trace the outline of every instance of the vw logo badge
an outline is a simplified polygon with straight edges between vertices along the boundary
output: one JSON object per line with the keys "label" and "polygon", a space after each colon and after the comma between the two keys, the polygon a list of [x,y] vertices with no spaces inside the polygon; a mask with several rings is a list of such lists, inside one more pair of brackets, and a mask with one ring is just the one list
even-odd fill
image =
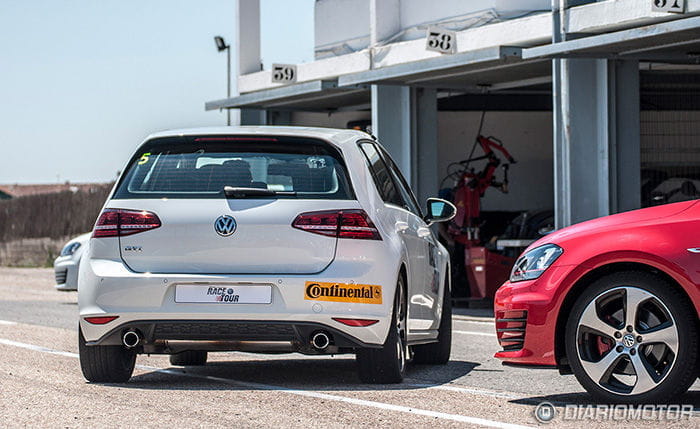
{"label": "vw logo badge", "polygon": [[634,336],[630,334],[626,334],[623,338],[623,345],[628,348],[630,348],[634,346],[635,344],[635,338]]}
{"label": "vw logo badge", "polygon": [[235,220],[233,217],[226,215],[217,218],[214,224],[214,228],[217,233],[221,236],[226,237],[232,235],[236,231],[237,225]]}

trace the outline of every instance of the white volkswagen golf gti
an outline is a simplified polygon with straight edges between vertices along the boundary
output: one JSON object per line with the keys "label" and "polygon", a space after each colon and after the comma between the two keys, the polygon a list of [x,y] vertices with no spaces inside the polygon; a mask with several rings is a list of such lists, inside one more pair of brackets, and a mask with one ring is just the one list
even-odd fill
{"label": "white volkswagen golf gti", "polygon": [[369,135],[359,131],[286,127],[225,127],[175,131],[153,134],[139,147],[116,184],[97,221],[79,269],[79,349],[82,372],[87,380],[98,382],[125,382],[132,376],[136,354],[169,354],[172,365],[204,365],[209,351],[296,352],[313,355],[355,353],[361,380],[372,383],[401,382],[407,361],[440,364],[448,362],[451,345],[451,314],[448,253],[428,226],[454,217],[455,207],[443,200],[429,198],[425,215],[387,152]]}

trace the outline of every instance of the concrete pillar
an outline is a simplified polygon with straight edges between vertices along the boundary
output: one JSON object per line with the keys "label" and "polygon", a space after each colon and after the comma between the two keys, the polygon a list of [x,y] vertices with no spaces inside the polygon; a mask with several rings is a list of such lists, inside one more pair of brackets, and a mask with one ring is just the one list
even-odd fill
{"label": "concrete pillar", "polygon": [[562,127],[563,143],[568,145],[568,160],[562,169],[568,183],[568,200],[570,224],[609,214],[607,187],[607,119],[606,115],[607,99],[600,90],[605,88],[605,81],[599,74],[599,68],[604,61],[585,59],[563,60],[568,73],[562,81],[563,90],[568,94],[562,101],[566,124]]}
{"label": "concrete pillar", "polygon": [[[260,0],[235,0],[235,14],[236,30],[231,48],[233,52],[233,69],[237,73],[234,77],[233,96],[239,95],[237,82],[238,76],[256,72],[261,70],[260,38]],[[232,125],[258,125],[265,124],[265,118],[264,111],[252,109],[233,109],[231,117]]]}
{"label": "concrete pillar", "polygon": [[372,100],[372,132],[391,155],[413,189],[421,205],[428,197],[437,195],[438,187],[437,124],[437,93],[435,89],[385,85],[373,85],[371,90]]}
{"label": "concrete pillar", "polygon": [[412,117],[411,98],[411,89],[405,86],[385,85],[372,85],[371,90],[372,132],[391,155],[408,182],[412,184],[412,162],[411,121]]}
{"label": "concrete pillar", "polygon": [[232,124],[237,125],[267,125],[267,112],[262,109],[240,108],[242,109],[235,109],[240,111],[240,118],[238,123],[233,123],[233,115],[232,118]]}
{"label": "concrete pillar", "polygon": [[439,183],[437,145],[438,141],[437,130],[437,89],[421,88],[414,88],[413,93],[413,103],[414,109],[412,117],[413,127],[413,150],[415,161],[413,165],[415,172],[412,176],[414,180],[412,185],[420,204],[423,208],[427,198],[437,196]]}
{"label": "concrete pillar", "polygon": [[555,77],[554,100],[555,221],[557,228],[620,211],[639,207],[640,196],[639,111],[639,88],[638,65],[636,61],[614,61],[591,59],[565,59],[553,67],[553,72],[561,74]]}
{"label": "concrete pillar", "polygon": [[[390,85],[371,85],[372,132],[391,155],[416,194],[422,207],[426,198],[437,194],[438,181],[437,164],[437,94],[435,89],[418,88]],[[384,43],[401,30],[400,13],[400,0],[370,0],[370,43],[372,48]]]}
{"label": "concrete pillar", "polygon": [[292,125],[291,111],[267,110],[267,118],[266,125],[274,125],[285,126]]}
{"label": "concrete pillar", "polygon": [[611,117],[614,117],[614,139],[611,145],[611,159],[614,167],[611,171],[611,212],[620,212],[636,209],[641,206],[641,171],[640,124],[639,64],[637,60],[608,61],[613,68],[611,75],[613,89],[612,93],[616,100],[615,109]]}

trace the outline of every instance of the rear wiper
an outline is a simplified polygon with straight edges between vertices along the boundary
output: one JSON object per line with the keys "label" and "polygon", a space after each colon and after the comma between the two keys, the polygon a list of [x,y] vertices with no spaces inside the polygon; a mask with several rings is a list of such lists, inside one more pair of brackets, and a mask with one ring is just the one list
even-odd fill
{"label": "rear wiper", "polygon": [[295,196],[298,194],[292,191],[278,191],[262,188],[238,187],[226,186],[224,188],[225,197],[230,198],[262,197],[287,196]]}

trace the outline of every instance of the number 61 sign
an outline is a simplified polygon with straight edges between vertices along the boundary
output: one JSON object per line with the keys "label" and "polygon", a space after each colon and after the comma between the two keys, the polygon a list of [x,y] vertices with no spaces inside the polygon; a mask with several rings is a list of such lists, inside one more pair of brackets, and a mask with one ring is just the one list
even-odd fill
{"label": "number 61 sign", "polygon": [[685,13],[685,0],[652,0],[652,11],[662,12],[679,13]]}
{"label": "number 61 sign", "polygon": [[457,51],[456,46],[456,36],[455,32],[443,29],[439,27],[429,27],[427,31],[426,40],[426,50],[434,51],[446,54],[453,54]]}

